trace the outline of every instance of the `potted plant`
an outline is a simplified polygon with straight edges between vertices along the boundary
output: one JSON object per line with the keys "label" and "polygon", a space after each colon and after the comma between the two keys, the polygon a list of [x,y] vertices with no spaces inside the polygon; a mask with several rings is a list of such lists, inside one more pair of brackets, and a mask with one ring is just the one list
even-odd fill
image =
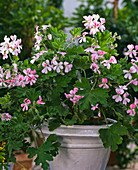
{"label": "potted plant", "polygon": [[[137,73],[138,75],[137,52],[138,46],[128,45],[128,50],[125,54],[125,58],[118,60],[116,58],[117,54],[115,40],[120,37],[116,34],[112,35],[113,34],[105,29],[105,19],[95,14],[91,16],[84,16],[84,25],[87,30],[81,30],[81,28],[75,28],[69,32],[72,36],[69,41],[66,34],[62,31],[47,25],[40,27],[36,26],[35,41],[32,54],[33,58],[22,61],[19,60],[18,55],[22,47],[21,40],[14,35],[9,38],[5,36],[5,42],[1,43],[0,51],[3,55],[3,59],[11,58],[11,65],[7,64],[3,65],[0,69],[0,84],[1,88],[7,88],[7,94],[1,98],[0,103],[2,107],[2,111],[11,115],[11,120],[9,120],[1,114],[1,120],[0,124],[3,128],[7,124],[11,125],[7,133],[11,131],[13,126],[17,126],[16,130],[18,131],[21,137],[17,143],[15,133],[13,130],[14,138],[10,138],[4,136],[5,129],[3,129],[3,135],[0,139],[7,143],[7,153],[9,153],[9,158],[13,149],[19,149],[26,144],[25,138],[32,134],[37,147],[26,146],[29,159],[36,156],[35,162],[37,166],[41,163],[43,170],[48,169],[48,161],[53,161],[52,165],[52,169],[56,170],[69,169],[83,169],[104,170],[109,156],[110,150],[114,151],[118,148],[118,144],[123,142],[122,136],[126,135],[134,138],[138,136],[134,132],[132,120],[135,118],[138,106],[137,96],[133,98],[132,93],[136,95],[138,88]],[[39,135],[39,131],[42,134],[44,142],[39,148],[37,144],[36,135]],[[16,141],[16,146],[10,145],[11,141]]]}

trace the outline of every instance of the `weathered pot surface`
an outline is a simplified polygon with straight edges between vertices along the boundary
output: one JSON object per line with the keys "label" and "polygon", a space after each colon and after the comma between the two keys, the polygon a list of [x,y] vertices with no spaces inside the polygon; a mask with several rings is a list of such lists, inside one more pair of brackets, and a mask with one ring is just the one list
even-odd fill
{"label": "weathered pot surface", "polygon": [[[44,125],[43,128],[43,132],[46,137],[50,134],[56,134],[61,145],[59,149],[59,154],[55,157],[53,162],[51,162],[50,170],[105,170],[109,158],[110,152],[110,148],[106,149],[105,149],[101,140],[99,136],[99,129],[103,128],[107,128],[107,126],[105,125],[78,125],[68,126],[62,125],[58,128],[53,131],[54,132],[49,132],[48,127]],[[115,121],[111,119],[107,119],[111,122],[114,123]],[[108,125],[111,126],[111,125],[112,124]]]}

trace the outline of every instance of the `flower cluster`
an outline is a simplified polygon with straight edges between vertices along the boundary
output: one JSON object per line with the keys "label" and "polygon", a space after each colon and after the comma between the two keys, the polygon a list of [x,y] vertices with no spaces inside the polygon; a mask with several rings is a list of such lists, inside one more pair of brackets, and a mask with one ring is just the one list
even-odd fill
{"label": "flower cluster", "polygon": [[135,56],[138,61],[138,57],[136,57],[136,52],[138,49],[138,45],[135,46],[135,51],[134,49],[134,45],[133,44],[129,44],[128,46],[127,44],[128,51],[123,54],[126,55],[130,57],[131,58],[132,58],[134,54],[134,58]]}
{"label": "flower cluster", "polygon": [[76,95],[77,91],[78,93],[78,88],[74,88],[73,90],[70,90],[70,94],[68,94],[64,93],[67,99],[68,97],[70,100],[71,101],[75,104],[76,103],[82,98],[85,96]]}
{"label": "flower cluster", "polygon": [[[4,42],[0,43],[0,52],[3,56],[3,58],[4,60],[8,58],[8,53],[10,56],[10,52],[12,55],[19,56],[17,55],[21,52],[22,46],[20,45],[21,43],[21,39],[17,39],[17,36],[15,35],[12,36],[12,34],[9,39],[6,35],[4,38]],[[10,40],[11,38],[11,42]]]}
{"label": "flower cluster", "polygon": [[52,60],[50,65],[50,61],[48,60],[46,60],[46,61],[42,63],[42,66],[45,68],[42,70],[42,74],[43,73],[47,74],[49,70],[50,71],[53,70],[57,72],[58,73],[62,72],[60,71],[63,70],[64,67],[62,66],[65,66],[65,73],[69,73],[67,72],[71,71],[72,65],[73,64],[69,64],[69,63],[65,61],[64,63],[62,62],[58,62],[57,59],[57,54]]}
{"label": "flower cluster", "polygon": [[[24,108],[22,109],[23,111],[28,110],[28,105],[32,103],[31,102],[27,97],[25,100],[24,98],[24,103],[20,104],[22,105],[20,106]],[[42,97],[40,96],[39,95],[39,100],[37,100],[37,104],[41,104],[44,105],[45,103],[46,102],[42,101]]]}
{"label": "flower cluster", "polygon": [[[84,25],[86,28],[87,30],[89,27],[90,31],[90,34],[94,35],[93,36],[97,33],[96,32],[102,31],[102,33],[104,29],[105,31],[105,25],[104,27],[105,19],[103,18],[99,18],[101,17],[97,14],[98,15],[93,14],[92,16],[88,15],[90,16],[86,16],[82,17],[86,20],[81,22],[85,23],[84,24]],[[101,19],[100,20],[100,21],[97,20]]]}
{"label": "flower cluster", "polygon": [[[34,26],[36,27],[36,31],[35,36],[36,41],[34,45],[34,47],[36,50],[40,50],[40,46],[42,41],[43,36],[40,30],[39,31],[39,26]],[[52,25],[42,25],[42,31],[45,32],[46,32],[46,29]],[[47,39],[52,40],[52,36],[53,35],[49,34],[47,35]]]}
{"label": "flower cluster", "polygon": [[1,113],[1,118],[2,122],[3,120],[10,121],[11,119],[11,115],[8,113],[4,113],[2,115]]}
{"label": "flower cluster", "polygon": [[[96,111],[94,110],[98,109],[98,105],[100,104],[96,104],[96,106],[92,105],[91,106],[91,110]],[[99,110],[98,115],[98,117],[101,117],[101,114]]]}
{"label": "flower cluster", "polygon": [[34,74],[36,73],[36,70],[31,71],[31,69],[29,68],[23,70],[24,75],[19,72],[18,71],[17,64],[15,63],[12,64],[13,68],[13,69],[12,73],[10,69],[9,69],[4,72],[3,68],[0,65],[0,86],[10,87],[13,86],[20,86],[25,87],[26,83],[27,84],[33,85],[36,82],[38,75]]}

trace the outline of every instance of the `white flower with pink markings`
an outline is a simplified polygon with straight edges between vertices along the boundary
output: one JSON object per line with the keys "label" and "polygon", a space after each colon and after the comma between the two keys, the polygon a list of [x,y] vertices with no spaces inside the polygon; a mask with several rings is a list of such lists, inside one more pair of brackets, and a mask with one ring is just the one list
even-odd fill
{"label": "white flower with pink markings", "polygon": [[85,96],[76,95],[76,93],[78,90],[78,88],[75,88],[69,92],[71,93],[69,94],[64,93],[64,96],[65,94],[66,98],[70,98],[70,102],[71,101],[75,104],[76,103],[82,98]]}
{"label": "white flower with pink markings", "polygon": [[106,78],[102,78],[102,83],[104,84],[100,84],[99,87],[103,87],[104,90],[104,88],[108,89],[109,87],[107,84],[108,80]]}
{"label": "white flower with pink markings", "polygon": [[71,71],[72,65],[72,64],[67,63],[69,62],[64,62],[65,68],[65,73],[67,73]]}
{"label": "white flower with pink markings", "polygon": [[11,115],[8,113],[2,113],[0,116],[1,116],[1,120],[4,121],[4,120],[9,121],[11,120]]}
{"label": "white flower with pink markings", "polygon": [[39,95],[39,100],[36,102],[39,104],[43,104],[44,106],[45,102],[43,100],[42,102],[42,97],[40,96]]}
{"label": "white flower with pink markings", "polygon": [[[101,17],[97,14],[93,14],[91,17],[91,15],[87,16],[83,16],[83,18],[86,20],[82,21],[84,24],[84,25],[86,28],[87,30],[89,27],[90,31],[90,35],[91,34],[94,36],[97,32],[102,31],[102,33],[105,29],[104,22],[105,24],[105,19],[103,18],[99,18]],[[101,19],[100,20],[100,21],[97,20]]]}
{"label": "white flower with pink markings", "polygon": [[123,70],[123,72],[127,74],[124,75],[124,78],[132,79],[132,77],[131,73],[135,73],[136,72],[136,68],[133,66],[131,66],[129,71],[127,70]]}
{"label": "white flower with pink markings", "polygon": [[[10,52],[12,55],[16,55],[16,56],[21,52],[22,46],[20,45],[21,43],[21,39],[17,39],[17,37],[15,34],[14,36],[10,36],[10,37],[9,39],[6,35],[4,38],[4,42],[0,43],[0,52],[3,56],[3,58],[4,60],[8,58],[8,53],[10,56]],[[10,40],[11,37],[11,42]]]}
{"label": "white flower with pink markings", "polygon": [[96,106],[92,105],[91,106],[91,110],[96,111],[94,110],[98,109],[98,105],[100,104],[96,104]]}
{"label": "white flower with pink markings", "polygon": [[130,94],[126,92],[126,94],[125,92],[123,96],[124,100],[123,98],[123,104],[126,105],[127,105],[128,102],[129,104],[130,100],[131,99],[127,98],[129,95]]}
{"label": "white flower with pink markings", "polygon": [[42,73],[43,73],[47,74],[49,70],[50,71],[51,71],[53,67],[54,66],[50,65],[49,60],[46,60],[46,62],[43,62],[42,65],[44,68],[42,71]]}
{"label": "white flower with pink markings", "polygon": [[133,44],[129,44],[128,46],[127,44],[128,51],[123,54],[128,55],[129,55],[130,59],[131,58],[134,56],[132,55],[136,56],[136,53],[137,47],[136,50],[132,50],[134,49],[134,45]]}
{"label": "white flower with pink markings", "polygon": [[131,104],[130,107],[130,108],[131,109],[127,110],[127,114],[128,112],[130,116],[135,115],[136,111],[135,113],[135,109],[136,105],[135,104]]}
{"label": "white flower with pink markings", "polygon": [[115,90],[116,90],[117,95],[112,96],[113,100],[114,98],[116,103],[117,102],[122,101],[122,97],[121,96],[124,92],[124,90],[120,88],[116,88]]}
{"label": "white flower with pink markings", "polygon": [[107,69],[110,69],[111,65],[109,64],[113,63],[111,64],[116,64],[117,62],[116,58],[114,56],[110,56],[112,57],[108,60],[105,60],[100,63],[107,67]]}
{"label": "white flower with pink markings", "polygon": [[23,109],[23,111],[28,110],[28,105],[32,103],[31,102],[27,97],[25,100],[24,98],[24,103],[20,105],[22,106],[20,107],[23,107],[22,111]]}

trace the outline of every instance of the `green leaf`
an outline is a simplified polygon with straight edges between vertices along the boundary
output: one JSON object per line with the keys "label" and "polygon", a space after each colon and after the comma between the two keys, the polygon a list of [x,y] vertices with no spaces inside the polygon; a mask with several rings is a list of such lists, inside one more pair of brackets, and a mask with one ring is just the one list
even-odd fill
{"label": "green leaf", "polygon": [[122,138],[121,136],[129,134],[128,133],[128,132],[126,128],[127,127],[122,126],[120,122],[116,123],[115,123],[110,127],[106,129],[100,129],[99,131],[100,135],[100,139],[101,138],[105,148],[111,147],[111,150],[114,151],[118,148],[118,144],[121,144],[123,139]]}
{"label": "green leaf", "polygon": [[79,80],[75,82],[77,83],[74,85],[74,87],[81,88],[89,90],[91,89],[91,87],[87,79],[82,77],[80,82]]}
{"label": "green leaf", "polygon": [[63,76],[60,76],[56,77],[57,88],[56,86],[57,91],[61,92],[65,91],[63,89],[63,87],[67,87],[72,78],[73,77]]}
{"label": "green leaf", "polygon": [[22,146],[23,146],[22,141],[17,141],[13,140],[15,141],[10,140],[8,144],[9,156],[10,157],[11,157],[12,151],[15,150],[15,151],[20,150]]}
{"label": "green leaf", "polygon": [[103,89],[97,88],[98,89],[93,89],[89,91],[90,90],[83,90],[78,92],[82,92],[78,94],[85,96],[79,100],[80,104],[81,104],[80,107],[80,108],[84,110],[84,109],[88,109],[89,108],[91,104],[96,105],[98,103],[102,103],[100,104],[105,105],[107,104],[107,100],[108,96],[107,89]]}
{"label": "green leaf", "polygon": [[81,32],[81,28],[74,28],[74,29],[69,31],[73,37],[77,35],[81,35],[80,32]]}
{"label": "green leaf", "polygon": [[57,136],[56,136],[52,134],[53,135],[51,135],[48,137],[46,142],[42,144],[39,148],[33,148],[31,147],[27,149],[27,153],[29,154],[28,158],[33,158],[36,154],[37,156],[35,160],[34,160],[36,164],[36,165],[40,165],[41,162],[42,166],[41,167],[46,170],[48,169],[49,165],[47,161],[53,161],[53,156],[56,156],[58,152],[58,148],[60,145],[60,143],[56,142],[57,140]]}

